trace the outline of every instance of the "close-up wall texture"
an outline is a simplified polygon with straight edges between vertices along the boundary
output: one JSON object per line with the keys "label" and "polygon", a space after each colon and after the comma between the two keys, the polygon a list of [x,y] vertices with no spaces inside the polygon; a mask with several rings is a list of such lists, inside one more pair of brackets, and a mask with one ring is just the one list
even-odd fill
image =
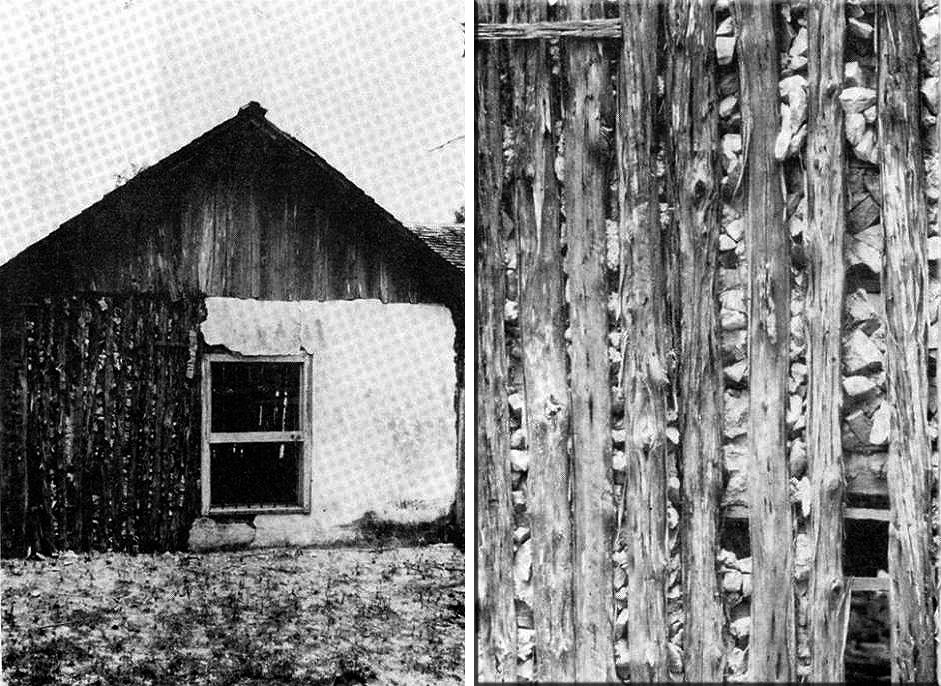
{"label": "close-up wall texture", "polygon": [[477,658],[480,682],[849,681],[937,682],[939,582],[937,472],[939,258],[938,197],[939,15],[938,0],[879,2],[702,0],[478,2],[475,17],[476,223]]}

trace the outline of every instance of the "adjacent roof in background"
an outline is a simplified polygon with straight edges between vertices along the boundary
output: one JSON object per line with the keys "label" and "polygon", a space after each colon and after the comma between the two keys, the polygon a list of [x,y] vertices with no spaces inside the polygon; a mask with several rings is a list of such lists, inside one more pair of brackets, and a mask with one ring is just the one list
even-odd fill
{"label": "adjacent roof in background", "polygon": [[464,267],[464,244],[465,236],[463,224],[408,224],[407,228],[417,235],[438,254],[450,263],[463,271]]}

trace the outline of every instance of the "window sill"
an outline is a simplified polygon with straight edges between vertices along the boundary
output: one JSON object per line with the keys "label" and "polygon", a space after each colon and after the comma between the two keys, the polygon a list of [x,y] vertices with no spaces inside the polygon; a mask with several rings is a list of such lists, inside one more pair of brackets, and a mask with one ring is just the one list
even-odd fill
{"label": "window sill", "polygon": [[225,515],[249,515],[272,514],[309,514],[311,509],[301,506],[216,506],[203,513],[204,516]]}

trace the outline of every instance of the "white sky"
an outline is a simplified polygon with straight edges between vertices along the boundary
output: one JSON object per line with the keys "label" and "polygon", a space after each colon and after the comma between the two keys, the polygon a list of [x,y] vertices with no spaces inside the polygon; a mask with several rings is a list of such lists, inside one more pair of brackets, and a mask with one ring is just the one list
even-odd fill
{"label": "white sky", "polygon": [[61,2],[4,3],[0,13],[1,116],[0,127],[0,264],[114,188],[118,174],[127,174],[133,165],[153,164],[256,99],[268,109],[268,120],[307,144],[402,221],[448,222],[463,201],[464,139],[431,150],[464,133],[463,1],[457,0],[279,0],[275,1],[105,0]]}

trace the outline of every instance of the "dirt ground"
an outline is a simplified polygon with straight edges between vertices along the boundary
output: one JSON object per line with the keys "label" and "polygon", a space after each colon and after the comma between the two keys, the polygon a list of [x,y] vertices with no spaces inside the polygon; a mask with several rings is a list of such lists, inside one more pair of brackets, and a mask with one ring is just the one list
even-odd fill
{"label": "dirt ground", "polygon": [[66,555],[41,561],[3,560],[2,567],[2,665],[5,684],[200,684],[244,686],[266,684],[459,684],[464,678],[464,557],[450,544],[390,549],[286,549],[200,554],[125,555],[121,554]]}

